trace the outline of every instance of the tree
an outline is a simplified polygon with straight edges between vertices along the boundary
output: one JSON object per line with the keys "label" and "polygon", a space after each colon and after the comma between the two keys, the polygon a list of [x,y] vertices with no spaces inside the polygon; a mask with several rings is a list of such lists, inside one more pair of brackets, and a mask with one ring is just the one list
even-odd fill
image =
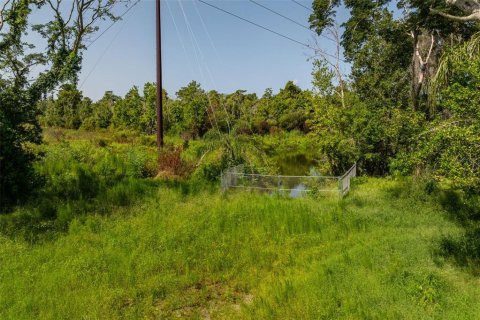
{"label": "tree", "polygon": [[141,130],[148,134],[152,134],[156,132],[156,85],[153,83],[147,83],[144,85],[143,94],[144,98],[143,105],[143,113],[141,117]]}
{"label": "tree", "polygon": [[[431,14],[430,7],[448,9],[447,4],[442,0],[364,0],[360,1],[348,0],[341,1],[315,0],[313,6],[314,12],[310,18],[311,27],[319,34],[335,25],[336,8],[343,4],[350,12],[350,17],[343,25],[345,30],[342,36],[342,45],[345,51],[345,57],[353,63],[352,70],[353,84],[361,97],[376,102],[381,105],[396,105],[398,100],[403,107],[412,106],[415,111],[421,109],[426,112],[428,84],[435,71],[438,59],[445,46],[449,44],[446,40],[450,38],[454,41],[462,41],[469,38],[477,30],[477,26],[454,23]],[[393,2],[403,13],[398,19],[389,8]],[[454,40],[456,36],[460,40]]]}
{"label": "tree", "polygon": [[84,120],[93,116],[93,106],[92,108],[93,103],[91,99],[87,97],[83,97],[79,109],[79,116],[82,122],[82,126],[83,125]]}
{"label": "tree", "polygon": [[[192,81],[186,87],[182,87],[177,93],[177,95],[182,112],[184,124],[184,129],[190,133],[194,137],[201,137],[207,130],[207,111],[209,103],[207,95],[201,87],[199,83]],[[212,119],[208,119],[212,126],[215,124]]]}
{"label": "tree", "polygon": [[59,92],[56,100],[52,103],[48,104],[44,114],[44,120],[46,125],[71,129],[78,129],[81,124],[81,119],[79,113],[80,106],[82,101],[82,93],[76,89],[72,84],[64,84]]}
{"label": "tree", "polygon": [[208,92],[208,102],[209,100],[208,117],[210,119],[214,119],[218,125],[218,129],[222,132],[226,133],[230,133],[232,124],[231,123],[231,117],[226,108],[225,103],[225,95],[223,95],[214,90]]}
{"label": "tree", "polygon": [[282,88],[275,98],[275,108],[277,111],[277,118],[279,126],[283,129],[290,131],[295,130],[306,131],[306,127],[305,123],[306,119],[306,107],[308,103],[307,92],[303,92],[301,88],[292,81],[288,81],[283,89]]}
{"label": "tree", "polygon": [[112,123],[113,110],[115,109],[115,105],[122,99],[115,95],[114,95],[112,91],[106,91],[103,97],[97,102],[93,106],[94,113],[93,114],[93,121],[96,128],[108,128]]}
{"label": "tree", "polygon": [[[434,76],[441,67],[440,58],[444,52],[471,38],[478,30],[478,24],[453,22],[432,12],[431,8],[453,14],[461,12],[457,7],[448,6],[455,1],[433,0],[335,0],[315,0],[313,4],[314,12],[310,18],[311,27],[319,34],[326,32],[335,25],[336,9],[343,5],[350,11],[350,15],[343,25],[344,31],[341,42],[346,60],[352,63],[351,82],[347,96],[353,95],[359,100],[367,103],[367,121],[363,122],[356,118],[350,118],[351,124],[338,130],[336,134],[341,137],[346,131],[355,142],[367,173],[384,174],[388,172],[391,159],[404,150],[411,152],[417,134],[423,126],[428,126],[436,117],[431,106],[438,97],[431,95]],[[357,108],[358,101],[351,106],[347,106],[342,118],[342,112],[332,111],[331,103],[316,112],[314,124],[316,133],[320,133],[319,128],[329,127],[328,120],[320,113],[329,111],[335,125],[349,118],[349,108]],[[392,5],[397,5],[398,12],[391,11]],[[356,101],[349,97],[345,101]],[[357,130],[364,130],[359,136]],[[328,83],[324,87],[328,89]]]}
{"label": "tree", "polygon": [[130,128],[136,130],[141,130],[141,118],[143,111],[143,100],[139,93],[138,89],[135,85],[126,95],[123,99],[118,101],[114,106],[112,120],[113,125],[118,128],[119,127]]}
{"label": "tree", "polygon": [[[97,22],[107,19],[118,19],[111,13],[114,6],[121,1],[107,0],[76,0],[65,4],[60,0],[6,0],[0,7],[0,88],[0,207],[6,207],[15,203],[21,198],[25,197],[32,189],[35,175],[31,165],[36,156],[27,145],[41,143],[41,131],[38,122],[38,113],[35,107],[43,95],[63,83],[75,83],[81,66],[85,39],[98,30]],[[33,8],[41,8],[51,13],[51,20],[47,23],[32,25],[29,21]],[[25,40],[26,33],[41,35],[46,43],[45,48],[36,48]]]}
{"label": "tree", "polygon": [[480,188],[480,137],[478,133],[480,129],[480,90],[480,34],[470,41],[447,51],[443,57],[434,84],[435,107],[434,118],[428,124],[421,133],[415,136],[415,145],[409,152],[401,153],[395,163],[394,168],[402,173],[427,172],[436,179],[447,178],[456,187],[471,192],[478,192]]}

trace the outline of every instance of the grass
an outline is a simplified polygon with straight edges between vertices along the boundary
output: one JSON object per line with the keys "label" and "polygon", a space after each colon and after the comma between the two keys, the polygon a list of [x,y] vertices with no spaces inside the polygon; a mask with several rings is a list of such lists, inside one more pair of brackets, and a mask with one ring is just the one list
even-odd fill
{"label": "grass", "polygon": [[[281,197],[246,193],[220,194],[216,185],[196,180],[159,181],[154,179],[156,150],[152,137],[105,130],[97,133],[62,130],[45,130],[45,144],[38,149],[46,155],[36,165],[37,172],[45,178],[45,184],[35,199],[0,218],[0,319],[135,319],[140,318],[277,319],[475,319],[480,317],[479,257],[478,222],[480,203],[454,192],[439,192],[415,182],[358,178],[351,194],[343,200],[333,197],[313,197],[295,200]],[[283,145],[269,136],[262,144],[277,150],[281,145],[303,150],[301,137],[293,135]],[[195,141],[187,148],[196,157],[201,156],[202,141]],[[171,143],[178,145],[183,142],[171,139]],[[437,194],[428,196],[426,190]]]}
{"label": "grass", "polygon": [[429,199],[409,184],[383,179],[364,179],[357,182],[347,199],[293,199],[246,193],[233,193],[222,195],[215,191],[185,192],[183,184],[150,183],[142,200],[115,208],[109,215],[92,214],[74,217],[68,226],[68,230],[53,240],[31,244],[20,238],[0,236],[0,319],[136,319],[140,318],[281,319],[476,319],[480,317],[480,288],[478,279],[439,254],[442,239],[462,234],[462,229],[449,219],[443,208]]}

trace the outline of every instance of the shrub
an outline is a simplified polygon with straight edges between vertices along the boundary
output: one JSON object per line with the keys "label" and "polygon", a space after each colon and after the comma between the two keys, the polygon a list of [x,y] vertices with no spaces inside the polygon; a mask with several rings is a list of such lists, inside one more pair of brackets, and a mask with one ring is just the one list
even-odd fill
{"label": "shrub", "polygon": [[159,171],[170,174],[176,176],[184,176],[188,174],[190,170],[190,167],[185,160],[182,159],[182,154],[183,148],[179,146],[166,146],[161,152],[159,156],[158,163]]}

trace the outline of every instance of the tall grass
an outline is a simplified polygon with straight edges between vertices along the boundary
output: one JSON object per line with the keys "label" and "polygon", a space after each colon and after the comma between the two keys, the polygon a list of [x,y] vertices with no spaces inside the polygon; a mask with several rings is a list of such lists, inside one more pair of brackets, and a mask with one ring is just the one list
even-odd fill
{"label": "tall grass", "polygon": [[357,185],[347,199],[293,199],[245,193],[220,194],[206,191],[182,192],[180,185],[161,186],[129,207],[118,207],[110,216],[90,215],[73,219],[66,234],[54,241],[31,245],[19,239],[0,237],[0,319],[62,319],[66,318],[105,319],[128,318],[293,319],[477,319],[480,313],[478,280],[449,264],[448,260],[434,253],[444,235],[459,234],[459,228],[446,218],[445,211],[422,196],[410,196],[415,191],[397,182],[377,179],[368,179]]}
{"label": "tall grass", "polygon": [[0,215],[0,232],[9,235],[21,236],[34,242],[44,232],[66,231],[71,220],[76,217],[88,214],[106,214],[118,207],[131,205],[151,190],[155,190],[155,182],[143,179],[156,175],[156,162],[155,153],[147,147],[116,144],[111,144],[100,147],[91,141],[76,141],[62,142],[43,145],[39,151],[44,154],[39,162],[35,164],[35,170],[44,182],[35,197],[12,213],[7,215]]}

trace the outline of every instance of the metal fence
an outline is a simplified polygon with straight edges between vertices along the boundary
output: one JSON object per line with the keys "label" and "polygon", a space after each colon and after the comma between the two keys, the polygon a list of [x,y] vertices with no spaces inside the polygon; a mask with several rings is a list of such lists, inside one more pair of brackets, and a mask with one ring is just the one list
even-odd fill
{"label": "metal fence", "polygon": [[356,177],[356,163],[342,176],[319,176],[315,175],[307,176],[266,175],[246,172],[246,168],[242,165],[230,168],[221,173],[221,189],[224,192],[230,189],[241,189],[258,190],[267,192],[287,194],[292,197],[298,197],[312,192],[321,193],[336,193],[343,197],[350,191],[351,183],[351,178]]}

